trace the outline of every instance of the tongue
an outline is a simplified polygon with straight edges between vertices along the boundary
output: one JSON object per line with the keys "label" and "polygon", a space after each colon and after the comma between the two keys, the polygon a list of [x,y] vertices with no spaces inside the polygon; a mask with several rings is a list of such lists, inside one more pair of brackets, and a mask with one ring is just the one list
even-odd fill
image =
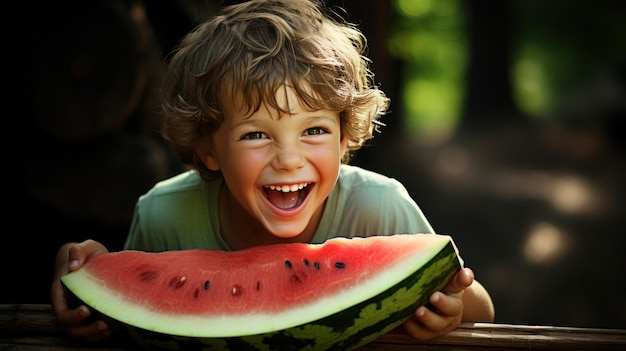
{"label": "tongue", "polygon": [[299,201],[300,191],[290,192],[286,192],[271,190],[267,190],[267,197],[272,204],[277,207],[283,209],[287,209],[292,208],[298,205]]}

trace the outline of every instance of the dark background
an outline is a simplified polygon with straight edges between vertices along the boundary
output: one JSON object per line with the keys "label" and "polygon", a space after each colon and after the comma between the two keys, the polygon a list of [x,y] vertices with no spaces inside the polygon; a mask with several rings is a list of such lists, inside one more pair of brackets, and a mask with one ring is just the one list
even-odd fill
{"label": "dark background", "polygon": [[[626,328],[626,298],[623,288],[625,235],[624,202],[625,154],[623,134],[626,109],[626,42],[614,38],[626,39],[626,2],[603,0],[576,6],[567,1],[462,1],[467,25],[469,62],[464,82],[466,94],[458,125],[450,136],[434,144],[405,129],[401,91],[408,64],[390,53],[387,42],[398,16],[389,0],[328,0],[327,4],[345,6],[349,20],[358,24],[368,38],[376,80],[392,99],[392,114],[385,117],[386,127],[356,157],[353,163],[402,180],[439,233],[452,235],[465,261],[490,292],[496,305],[496,323]],[[180,171],[181,166],[158,135],[159,116],[156,94],[165,55],[200,18],[215,9],[216,1],[145,1],[145,3],[125,1],[63,1],[21,9],[26,19],[14,34],[23,45],[17,63],[16,101],[20,113],[11,116],[19,142],[10,149],[18,158],[8,171],[11,176],[8,221],[2,252],[5,282],[0,295],[1,303],[47,303],[55,251],[64,242],[93,238],[106,244],[111,251],[122,247],[136,199],[154,183]],[[566,96],[552,115],[540,120],[526,115],[513,99],[510,56],[522,25],[535,41],[551,37],[569,44],[571,58],[586,68],[573,76],[604,73],[611,85],[583,78],[578,93]],[[522,5],[535,21],[521,22],[518,11]]]}

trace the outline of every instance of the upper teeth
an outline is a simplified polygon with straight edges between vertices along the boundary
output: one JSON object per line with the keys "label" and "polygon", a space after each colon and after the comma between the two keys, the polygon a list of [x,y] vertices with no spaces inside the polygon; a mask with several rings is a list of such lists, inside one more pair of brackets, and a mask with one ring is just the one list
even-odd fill
{"label": "upper teeth", "polygon": [[275,190],[285,192],[292,192],[303,189],[305,187],[310,183],[298,183],[300,184],[282,185],[269,185],[265,187],[268,188],[272,190]]}

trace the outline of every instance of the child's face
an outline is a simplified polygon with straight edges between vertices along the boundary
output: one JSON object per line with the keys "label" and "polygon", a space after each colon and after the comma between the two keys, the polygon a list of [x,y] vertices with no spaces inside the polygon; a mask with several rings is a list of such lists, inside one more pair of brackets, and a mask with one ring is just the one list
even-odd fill
{"label": "child's face", "polygon": [[241,111],[227,111],[225,120],[213,136],[211,151],[204,161],[211,170],[221,170],[229,190],[233,197],[272,235],[279,238],[292,238],[303,232],[313,217],[319,220],[322,206],[337,180],[342,157],[346,149],[347,139],[342,140],[339,113],[327,110],[309,111],[301,105],[292,88],[278,90],[277,102],[292,113],[280,116],[277,110],[265,104],[251,115]]}

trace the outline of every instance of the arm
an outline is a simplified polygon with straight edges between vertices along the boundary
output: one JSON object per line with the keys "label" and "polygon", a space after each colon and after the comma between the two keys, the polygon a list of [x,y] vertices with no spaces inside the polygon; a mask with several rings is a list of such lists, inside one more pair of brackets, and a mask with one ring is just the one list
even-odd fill
{"label": "arm", "polygon": [[108,250],[101,244],[92,240],[87,240],[80,243],[69,243],[65,244],[58,250],[55,263],[54,276],[51,288],[51,303],[53,312],[59,322],[72,337],[94,342],[100,341],[110,335],[109,327],[102,321],[96,321],[89,324],[85,324],[86,319],[91,315],[91,311],[84,305],[80,306],[75,309],[70,309],[60,279],[64,275],[70,272],[78,269],[92,256],[108,252]]}
{"label": "arm", "polygon": [[495,314],[493,303],[487,291],[478,281],[474,280],[474,275],[470,268],[462,268],[455,276],[442,290],[431,295],[429,300],[431,307],[422,306],[417,309],[412,317],[405,322],[404,326],[408,333],[418,340],[426,340],[445,335],[456,328],[462,322],[493,322]]}
{"label": "arm", "polygon": [[484,287],[478,281],[474,280],[472,284],[468,288],[463,291],[463,313],[462,322],[482,322],[493,323],[495,316],[495,311],[493,303],[490,296]]}

